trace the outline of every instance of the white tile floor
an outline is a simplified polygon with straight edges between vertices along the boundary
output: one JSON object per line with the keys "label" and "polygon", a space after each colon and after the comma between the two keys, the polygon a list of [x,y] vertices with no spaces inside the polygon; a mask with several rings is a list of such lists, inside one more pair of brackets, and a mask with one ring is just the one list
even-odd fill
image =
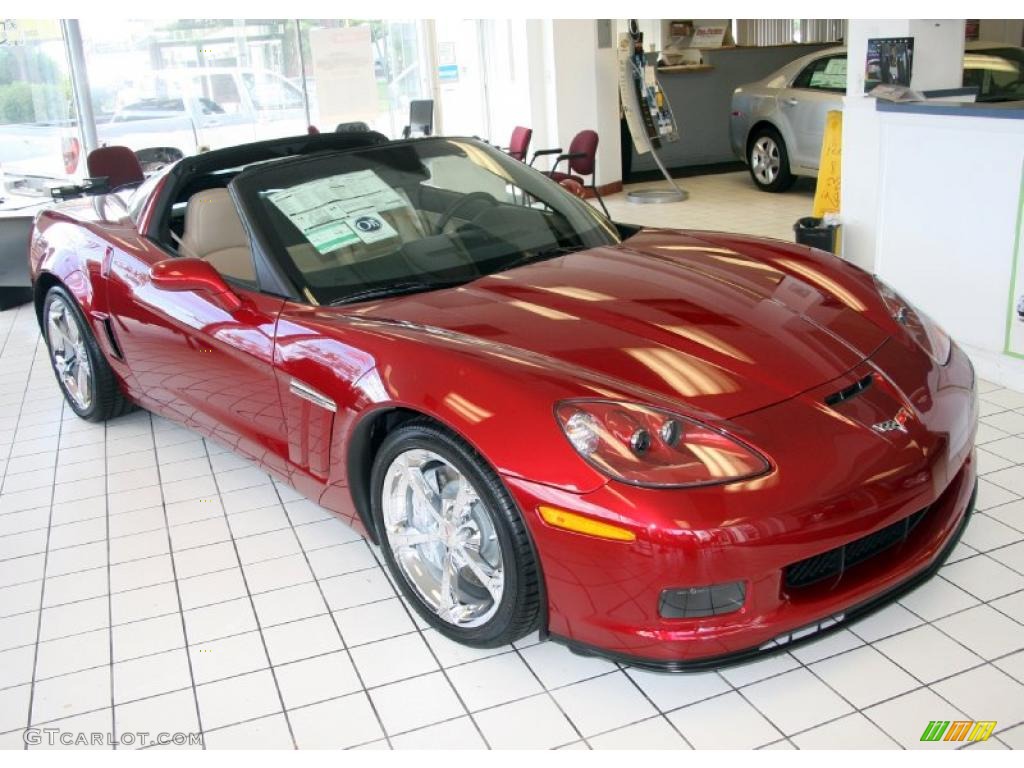
{"label": "white tile floor", "polygon": [[[689,193],[689,199],[679,203],[653,204],[642,205],[629,202],[623,193],[606,196],[605,201],[612,218],[618,221],[644,225],[738,232],[793,241],[793,225],[798,218],[810,215],[814,193],[814,179],[799,179],[791,190],[783,194],[771,194],[758,191],[754,186],[747,171],[677,179],[678,186]],[[666,188],[668,183],[662,181],[632,185],[628,188]]]}
{"label": "white tile floor", "polygon": [[[21,748],[25,726],[57,728],[66,733],[201,732],[205,747],[479,747],[504,748],[921,747],[920,736],[929,719],[998,720],[995,736],[979,747],[1024,747],[1024,394],[982,384],[979,510],[950,562],[935,579],[880,613],[785,655],[715,672],[669,676],[625,668],[529,638],[513,646],[484,652],[455,645],[417,621],[390,584],[372,547],[333,517],[210,441],[142,411],[101,426],[80,422],[61,402],[31,311],[27,307],[0,313],[0,747]],[[693,199],[674,206],[634,206],[613,197],[608,206],[634,221],[745,231],[788,238],[792,221],[810,207],[810,192],[773,196],[755,192],[741,173],[683,180]]]}

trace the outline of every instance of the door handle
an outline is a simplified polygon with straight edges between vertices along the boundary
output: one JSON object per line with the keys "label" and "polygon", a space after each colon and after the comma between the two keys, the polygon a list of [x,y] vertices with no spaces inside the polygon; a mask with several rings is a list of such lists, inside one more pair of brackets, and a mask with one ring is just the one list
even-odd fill
{"label": "door handle", "polygon": [[783,103],[788,106],[795,106],[799,104],[799,100],[795,98],[791,97],[783,100]]}

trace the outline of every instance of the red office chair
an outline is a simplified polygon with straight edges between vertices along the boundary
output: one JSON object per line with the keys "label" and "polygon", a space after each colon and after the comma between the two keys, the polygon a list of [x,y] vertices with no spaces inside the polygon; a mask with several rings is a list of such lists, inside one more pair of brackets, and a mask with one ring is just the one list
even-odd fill
{"label": "red office chair", "polygon": [[320,131],[317,126],[311,124],[307,126],[307,131],[308,135],[320,135]]}
{"label": "red office chair", "polygon": [[[569,178],[590,189],[598,200],[606,216],[610,216],[596,185],[596,154],[599,138],[597,132],[590,130],[584,130],[577,133],[570,144],[568,154],[559,148],[535,151],[530,166],[539,156],[558,155],[550,171],[543,172],[558,183]],[[563,159],[567,161],[568,173],[556,170]],[[583,176],[591,176],[590,184],[585,184]]]}
{"label": "red office chair", "polygon": [[141,165],[135,153],[127,147],[121,146],[108,146],[98,148],[89,153],[87,160],[87,166],[90,177],[107,177],[107,189],[114,191],[125,186],[141,183],[145,178]]}
{"label": "red office chair", "polygon": [[509,146],[504,150],[512,157],[520,161],[525,162],[527,157],[528,151],[532,138],[532,129],[521,126],[516,126],[513,130]]}

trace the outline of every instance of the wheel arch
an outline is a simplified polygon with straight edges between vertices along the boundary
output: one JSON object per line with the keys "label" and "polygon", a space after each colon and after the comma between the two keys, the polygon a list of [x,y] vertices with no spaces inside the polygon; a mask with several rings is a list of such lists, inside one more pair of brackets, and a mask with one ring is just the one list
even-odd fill
{"label": "wheel arch", "polygon": [[33,283],[33,301],[37,319],[42,329],[43,318],[42,314],[46,295],[54,286],[59,286],[69,293],[77,303],[80,310],[88,323],[93,303],[93,295],[92,286],[86,274],[79,269],[75,269],[64,275],[59,275],[49,270],[39,272]]}
{"label": "wheel arch", "polygon": [[35,312],[41,330],[43,326],[43,314],[45,298],[48,293],[53,287],[58,286],[65,288],[67,291],[67,286],[60,279],[50,272],[41,272],[33,285],[33,300]]}
{"label": "wheel arch", "polygon": [[[501,474],[463,433],[432,414],[402,405],[394,404],[376,408],[360,417],[351,431],[346,448],[346,468],[350,493],[358,516],[372,542],[381,545],[380,533],[376,528],[371,510],[370,488],[373,463],[377,453],[387,435],[402,425],[416,419],[428,420],[465,442],[491,469],[501,482]],[[549,607],[543,563],[526,515],[507,486],[506,490],[523,519],[523,527],[537,568],[540,606],[540,618],[539,631],[542,638],[547,638],[549,619]]]}
{"label": "wheel arch", "polygon": [[346,449],[346,472],[350,494],[357,514],[371,540],[376,544],[380,543],[379,532],[374,524],[370,502],[370,479],[374,459],[385,437],[400,425],[417,418],[427,418],[449,428],[428,414],[402,406],[386,406],[374,409],[360,418],[351,430]]}

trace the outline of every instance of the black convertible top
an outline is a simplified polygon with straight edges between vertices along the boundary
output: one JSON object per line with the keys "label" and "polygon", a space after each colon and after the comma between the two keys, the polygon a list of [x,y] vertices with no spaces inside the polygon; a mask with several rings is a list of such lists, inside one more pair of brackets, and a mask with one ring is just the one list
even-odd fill
{"label": "black convertible top", "polygon": [[327,133],[278,138],[218,149],[187,157],[178,162],[169,173],[179,176],[240,167],[253,163],[293,156],[306,155],[329,150],[346,150],[388,143],[390,139],[375,130],[355,133]]}
{"label": "black convertible top", "polygon": [[217,172],[244,167],[256,163],[329,151],[343,151],[385,144],[390,141],[387,137],[375,131],[353,133],[327,133],[279,138],[244,144],[211,151],[183,158],[166,172],[166,182],[161,187],[154,202],[158,213],[152,217],[145,235],[158,241],[166,240],[168,219],[166,214],[171,204],[198,179]]}

